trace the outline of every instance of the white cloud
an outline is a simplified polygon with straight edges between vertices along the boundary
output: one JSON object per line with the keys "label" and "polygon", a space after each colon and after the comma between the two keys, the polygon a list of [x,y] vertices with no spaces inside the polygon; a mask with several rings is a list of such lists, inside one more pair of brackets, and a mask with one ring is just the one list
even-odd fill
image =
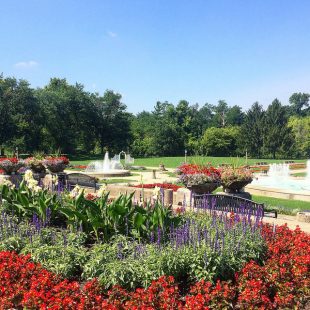
{"label": "white cloud", "polygon": [[108,31],[107,34],[109,37],[113,38],[117,37],[117,33],[110,31]]}
{"label": "white cloud", "polygon": [[30,68],[38,66],[39,63],[35,61],[31,60],[32,61],[24,61],[16,63],[14,65],[15,68]]}

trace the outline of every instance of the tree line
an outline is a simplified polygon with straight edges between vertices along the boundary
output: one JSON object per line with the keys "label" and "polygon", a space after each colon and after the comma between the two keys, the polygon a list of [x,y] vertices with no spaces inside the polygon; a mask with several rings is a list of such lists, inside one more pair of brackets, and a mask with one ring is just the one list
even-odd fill
{"label": "tree line", "polygon": [[121,95],[111,90],[106,90],[102,96],[97,93],[87,92],[81,84],[70,85],[65,79],[52,78],[47,86],[35,89],[26,81],[0,75],[0,147],[13,151],[17,147],[21,153],[33,153],[37,151],[51,153],[57,150],[69,154],[90,154],[103,153],[106,148],[112,153],[127,150],[137,157],[152,156],[172,156],[183,155],[186,149],[188,154],[216,156],[243,156],[247,153],[250,157],[263,158],[310,158],[310,120],[309,93],[293,93],[287,105],[283,105],[277,98],[265,109],[257,102],[253,103],[249,110],[245,111],[238,105],[230,106],[222,99],[215,106],[207,103],[201,106],[182,100],[175,105],[166,101],[156,103],[152,112],[143,111],[135,115],[128,112]]}

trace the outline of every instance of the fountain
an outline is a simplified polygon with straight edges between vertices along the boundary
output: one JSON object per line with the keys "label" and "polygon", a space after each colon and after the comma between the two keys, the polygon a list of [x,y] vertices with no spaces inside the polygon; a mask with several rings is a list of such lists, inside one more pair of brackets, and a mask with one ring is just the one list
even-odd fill
{"label": "fountain", "polygon": [[309,172],[310,168],[310,160],[308,160],[307,165],[307,177],[302,179],[297,179],[290,176],[290,171],[289,164],[281,163],[283,164],[269,164],[269,170],[267,176],[262,178],[258,177],[257,179],[253,180],[252,184],[270,188],[276,188],[288,190],[303,191],[310,191],[310,176]]}
{"label": "fountain", "polygon": [[281,178],[288,178],[290,175],[289,166],[290,165],[285,163],[281,164],[276,164],[274,163],[269,165],[269,169],[268,174],[269,178],[279,181],[283,179]]}
{"label": "fountain", "polygon": [[120,155],[116,156],[112,159],[109,158],[109,154],[110,153],[106,152],[104,158],[104,160],[99,160],[90,162],[86,168],[85,171],[87,174],[101,178],[104,177],[118,177],[131,175],[129,170],[125,170],[123,166],[120,161]]}

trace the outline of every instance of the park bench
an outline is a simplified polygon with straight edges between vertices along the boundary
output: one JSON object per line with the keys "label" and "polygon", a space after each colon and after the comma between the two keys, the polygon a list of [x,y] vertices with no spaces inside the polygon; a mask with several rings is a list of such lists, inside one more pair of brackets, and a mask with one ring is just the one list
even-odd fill
{"label": "park bench", "polygon": [[249,199],[248,199],[234,195],[222,194],[205,194],[201,195],[193,194],[194,203],[194,207],[202,209],[218,211],[231,212],[238,214],[254,215],[258,215],[262,217],[272,217],[277,218],[277,211],[275,210],[266,211],[264,203],[258,203]]}
{"label": "park bench", "polygon": [[98,187],[97,178],[90,176],[86,174],[78,173],[71,173],[67,175],[67,177],[66,181],[68,189],[71,190],[72,188],[73,187],[77,185],[85,187],[93,188],[96,192],[96,190]]}
{"label": "park bench", "polygon": [[256,162],[255,165],[260,166],[264,166],[269,164],[266,162]]}

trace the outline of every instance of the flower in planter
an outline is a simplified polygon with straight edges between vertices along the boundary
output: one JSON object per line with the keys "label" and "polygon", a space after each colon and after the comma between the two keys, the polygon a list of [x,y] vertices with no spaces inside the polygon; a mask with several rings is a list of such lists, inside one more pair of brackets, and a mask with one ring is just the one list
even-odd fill
{"label": "flower in planter", "polygon": [[11,157],[13,158],[0,158],[0,169],[4,171],[4,173],[10,175],[10,174],[18,172],[18,170],[24,166],[25,164],[23,160],[22,159],[18,159],[15,157]]}
{"label": "flower in planter", "polygon": [[164,189],[171,189],[176,192],[179,188],[182,188],[182,186],[179,186],[175,184],[167,183],[154,183],[150,184],[144,184],[134,185],[131,187],[141,188],[150,189],[154,189],[152,188],[158,187]]}
{"label": "flower in planter", "polygon": [[251,170],[245,167],[235,167],[227,166],[229,167],[224,167],[220,169],[221,171],[221,183],[225,190],[226,189],[232,190],[234,191],[238,191],[246,185],[252,182],[253,178],[253,174]]}
{"label": "flower in planter", "polygon": [[191,164],[183,164],[177,168],[177,174],[179,174],[179,181],[183,183],[184,185],[189,187],[197,185],[202,185],[208,183],[219,183],[220,181],[221,175],[220,171],[209,164],[205,165]]}
{"label": "flower in planter", "polygon": [[63,172],[63,170],[67,167],[69,163],[69,159],[67,157],[63,156],[56,157],[48,156],[50,157],[46,157],[43,161],[44,166],[48,169],[53,173],[56,173]]}

